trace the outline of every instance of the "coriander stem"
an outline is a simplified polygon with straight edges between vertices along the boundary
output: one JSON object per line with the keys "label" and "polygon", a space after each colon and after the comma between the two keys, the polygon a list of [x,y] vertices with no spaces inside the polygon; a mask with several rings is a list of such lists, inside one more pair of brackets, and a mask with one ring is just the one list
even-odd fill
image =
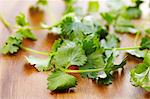
{"label": "coriander stem", "polygon": [[93,69],[83,70],[71,70],[62,68],[58,68],[61,70],[68,73],[78,73],[91,72],[97,72],[103,70],[102,68],[97,69]]}
{"label": "coriander stem", "polygon": [[134,47],[130,47],[118,48],[105,48],[105,50],[131,50],[138,49],[142,46],[138,46]]}
{"label": "coriander stem", "polygon": [[3,18],[1,14],[0,15],[0,20],[5,27],[10,30],[10,24]]}
{"label": "coriander stem", "polygon": [[[28,26],[24,28],[29,28],[33,30],[42,30],[44,28],[40,27],[30,26]],[[14,29],[19,29],[21,27],[17,26],[13,26]]]}
{"label": "coriander stem", "polygon": [[141,32],[138,32],[135,37],[134,42],[134,46],[138,45],[137,44],[137,41],[139,37],[140,33]]}
{"label": "coriander stem", "polygon": [[43,52],[35,50],[22,46],[19,47],[22,48],[24,50],[32,52],[38,54],[44,55],[48,56],[50,54],[47,52]]}

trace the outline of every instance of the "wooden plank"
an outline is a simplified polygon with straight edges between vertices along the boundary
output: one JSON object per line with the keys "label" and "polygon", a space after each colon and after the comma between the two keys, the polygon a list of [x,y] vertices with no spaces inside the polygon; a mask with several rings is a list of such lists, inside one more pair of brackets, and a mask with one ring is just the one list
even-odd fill
{"label": "wooden plank", "polygon": [[[44,56],[36,55],[32,53],[23,51],[24,50],[20,50],[17,54],[11,56],[7,55],[1,55],[0,53],[0,99],[141,99],[145,98],[146,99],[150,98],[150,93],[147,92],[140,88],[133,87],[130,82],[129,70],[134,67],[135,64],[140,62],[139,60],[132,57],[128,57],[128,62],[123,72],[115,75],[115,78],[112,85],[107,86],[99,85],[95,84],[92,80],[88,79],[83,79],[76,75],[78,78],[78,84],[74,91],[73,91],[66,93],[50,93],[50,91],[46,89],[47,87],[47,79],[46,81],[48,74],[46,73],[38,72],[32,67],[27,64],[26,65],[26,61],[24,57],[26,55],[33,55],[44,58]],[[15,22],[15,16],[21,11],[25,12],[27,14],[28,18],[31,22],[32,23],[34,18],[30,18],[28,14],[28,9],[31,4],[35,4],[33,0],[12,0],[0,0],[0,12],[13,26]],[[47,31],[41,31],[43,30],[39,31],[34,31],[38,38],[39,39],[35,42],[28,40],[24,40],[24,45],[29,47],[35,49],[43,51],[50,50],[51,47],[54,41],[54,40],[58,38],[57,36],[51,34],[47,35]],[[50,0],[49,8],[53,13],[54,15],[46,9],[45,20],[47,20],[50,24],[55,21],[58,21],[53,19],[55,15],[57,15],[56,19],[59,19],[64,8],[62,1],[58,0]],[[132,44],[134,36],[125,34],[120,36],[121,40],[122,40],[121,45],[122,47],[126,46],[130,46],[134,45]],[[11,33],[0,23],[0,45],[1,47],[3,43]],[[51,15],[51,18],[47,17]]]}

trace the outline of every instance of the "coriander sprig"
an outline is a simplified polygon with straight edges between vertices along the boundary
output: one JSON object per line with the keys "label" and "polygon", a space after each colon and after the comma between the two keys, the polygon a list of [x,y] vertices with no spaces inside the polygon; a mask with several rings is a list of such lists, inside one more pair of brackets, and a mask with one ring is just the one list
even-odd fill
{"label": "coriander sprig", "polygon": [[[21,13],[17,16],[16,17],[16,23],[19,27],[17,31],[16,29],[16,32],[9,36],[6,41],[3,45],[1,49],[1,52],[4,54],[8,54],[8,53],[12,54],[15,53],[20,49],[23,39],[28,38],[32,40],[36,40],[37,39],[30,29],[30,28],[25,27],[29,25],[29,24],[26,19],[24,14],[22,13]],[[4,22],[8,23],[6,20]],[[9,24],[8,26],[10,26]]]}

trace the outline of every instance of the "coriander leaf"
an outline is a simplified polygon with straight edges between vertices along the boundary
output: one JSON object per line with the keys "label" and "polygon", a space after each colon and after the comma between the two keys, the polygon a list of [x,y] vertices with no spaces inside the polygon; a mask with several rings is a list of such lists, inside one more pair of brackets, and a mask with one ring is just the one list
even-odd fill
{"label": "coriander leaf", "polygon": [[85,53],[81,46],[76,44],[73,42],[69,41],[65,41],[64,44],[65,45],[63,45],[59,48],[58,49],[58,50],[54,57],[54,62],[56,65],[57,66],[63,66],[67,68],[68,67],[72,65],[76,65],[79,66],[85,64],[85,63],[87,59],[87,56],[86,58]]}
{"label": "coriander leaf", "polygon": [[139,19],[141,17],[142,13],[142,12],[139,8],[135,7],[129,7],[123,12],[122,16],[126,18],[133,19]]}
{"label": "coriander leaf", "polygon": [[75,87],[77,83],[77,79],[73,76],[60,71],[56,71],[54,72],[50,75],[49,76],[47,80],[48,80],[48,89],[52,91],[60,91],[70,88]]}
{"label": "coriander leaf", "polygon": [[48,66],[49,58],[45,59],[37,58],[32,56],[26,57],[25,55],[26,60],[32,65],[34,65],[35,68],[39,71],[40,71],[40,72],[49,70],[49,69],[52,67]]}
{"label": "coriander leaf", "polygon": [[96,68],[104,68],[104,59],[102,58],[104,58],[102,54],[103,53],[102,49],[98,49],[100,50],[97,50],[91,54],[87,56],[87,61],[86,65],[95,67]]}
{"label": "coriander leaf", "polygon": [[[19,35],[18,34],[23,36],[23,38],[28,38],[32,40],[37,40],[36,36],[32,33],[30,29],[26,28],[20,28],[17,32],[16,30],[16,35]],[[17,37],[19,36],[15,36]]]}
{"label": "coriander leaf", "polygon": [[94,24],[90,25],[85,24],[80,22],[75,22],[73,25],[73,30],[74,32],[80,34],[78,33],[82,33],[86,35],[93,33],[95,33],[97,29],[97,28],[94,27]]}
{"label": "coriander leaf", "polygon": [[141,49],[150,49],[150,38],[148,37],[143,37],[140,45],[141,45]]}
{"label": "coriander leaf", "polygon": [[150,28],[146,28],[148,29],[145,29],[145,34],[150,37]]}
{"label": "coriander leaf", "polygon": [[150,91],[150,83],[149,85],[150,81],[150,53],[147,53],[144,58],[144,59],[143,63],[138,64],[137,66],[130,71],[131,79],[131,81],[132,85],[137,86],[139,86],[143,88],[148,91]]}
{"label": "coriander leaf", "polygon": [[36,40],[36,38],[32,33],[30,30],[31,29],[25,28],[21,28],[17,31],[16,32],[16,33],[8,37],[8,38],[4,44],[1,49],[1,52],[4,54],[8,54],[8,53],[12,54],[17,52],[19,49],[22,43],[23,39],[28,38],[32,40]]}
{"label": "coriander leaf", "polygon": [[88,11],[91,12],[98,12],[99,8],[99,2],[97,1],[89,1],[88,6]]}
{"label": "coriander leaf", "polygon": [[[90,78],[94,79],[98,77],[97,76],[98,72],[86,72],[84,73],[80,73],[81,77],[84,78]],[[87,65],[79,67],[80,70],[85,70],[92,69],[96,69],[94,66],[90,65]]]}
{"label": "coriander leaf", "polygon": [[21,45],[21,40],[14,38],[16,37],[10,36],[6,41],[4,45],[2,47],[0,51],[4,54],[8,54],[8,53],[12,54],[17,52],[19,49],[20,43]]}
{"label": "coriander leaf", "polygon": [[130,33],[135,34],[139,31],[138,30],[132,27],[119,26],[116,26],[115,29],[116,32],[123,33]]}
{"label": "coriander leaf", "polygon": [[71,5],[68,5],[66,8],[65,13],[64,11],[64,15],[75,12],[75,8]]}
{"label": "coriander leaf", "polygon": [[113,15],[107,12],[104,12],[100,14],[102,18],[106,21],[108,25],[112,24],[115,18]]}
{"label": "coriander leaf", "polygon": [[[105,64],[104,63],[104,59],[102,58],[104,58],[102,54],[103,53],[103,49],[98,49],[100,50],[97,50],[91,54],[87,56],[87,63],[83,66],[79,67],[80,71],[81,70],[87,69],[85,70],[89,69],[104,68]],[[97,76],[98,72],[88,72],[84,73],[80,73],[80,75],[84,78],[94,78],[92,79],[97,78]]]}
{"label": "coriander leaf", "polygon": [[128,50],[127,53],[128,53],[139,58],[144,58],[144,57],[146,50]]}
{"label": "coriander leaf", "polygon": [[37,3],[39,5],[47,5],[48,3],[48,1],[46,0],[38,0]]}
{"label": "coriander leaf", "polygon": [[130,27],[134,27],[133,23],[131,22],[132,21],[123,17],[119,17],[118,19],[117,17],[116,24],[117,26]]}
{"label": "coriander leaf", "polygon": [[[120,46],[120,42],[119,38],[115,35],[114,34],[110,34],[108,35],[107,35],[106,39],[102,39],[101,42],[101,46],[104,48],[116,48]],[[111,56],[111,55],[113,52],[115,57],[116,56],[118,55],[118,51],[108,50],[107,51],[106,49],[105,54],[107,58]]]}
{"label": "coriander leaf", "polygon": [[145,55],[143,62],[150,67],[150,53],[147,52]]}
{"label": "coriander leaf", "polygon": [[150,71],[150,67],[144,63],[140,63],[142,64],[139,64],[135,67],[137,68],[132,69],[130,72],[131,77],[131,81],[132,85],[136,86],[140,86],[145,89],[145,90],[150,91],[150,84],[149,86],[150,79],[150,75],[149,77],[150,73],[149,75]]}
{"label": "coriander leaf", "polygon": [[88,35],[83,41],[83,48],[85,51],[86,55],[88,55],[92,53],[97,49],[100,48],[99,37],[96,35]]}
{"label": "coriander leaf", "polygon": [[112,53],[111,55],[108,59],[104,70],[107,75],[111,72],[114,65],[114,58]]}
{"label": "coriander leaf", "polygon": [[51,53],[56,52],[63,42],[63,40],[61,39],[57,39],[59,40],[55,40],[55,42],[54,42],[50,52],[53,52]]}
{"label": "coriander leaf", "polygon": [[115,25],[115,31],[121,33],[133,33],[134,34],[138,32],[137,28],[136,30],[135,28],[131,21],[128,19],[122,18],[124,17],[120,17],[116,20]]}
{"label": "coriander leaf", "polygon": [[52,61],[55,54],[60,46],[62,45],[63,41],[62,39],[57,39],[59,40],[55,40],[55,42],[54,42],[52,47],[50,51],[49,60],[48,66],[50,66],[50,68],[53,64]]}
{"label": "coriander leaf", "polygon": [[94,27],[94,24],[90,25],[88,25],[78,20],[79,21],[75,21],[75,19],[71,17],[66,17],[62,22],[60,25],[61,29],[61,36],[66,39],[72,40],[75,39],[83,39],[84,37],[84,35],[93,34],[91,33],[96,33],[97,31],[97,27]]}
{"label": "coriander leaf", "polygon": [[101,46],[105,48],[113,48],[121,46],[120,45],[120,41],[118,37],[114,34],[110,34],[108,35],[107,36],[105,41],[104,38],[101,42]]}
{"label": "coriander leaf", "polygon": [[74,21],[75,20],[71,17],[66,17],[62,22],[60,26],[62,30],[60,31],[62,32],[61,35],[65,38],[67,38],[70,34],[71,36],[72,30],[73,25],[72,27],[72,25]]}
{"label": "coriander leaf", "polygon": [[21,13],[17,16],[16,17],[16,24],[22,27],[25,26],[29,25],[29,24],[26,20],[25,15],[22,13]]}
{"label": "coriander leaf", "polygon": [[115,65],[114,62],[114,57],[112,53],[111,56],[107,59],[104,69],[104,71],[100,71],[97,76],[99,78],[96,78],[97,83],[106,84],[111,84],[113,79],[112,76],[113,78],[112,74],[113,72],[120,68],[124,68],[123,67],[126,63],[126,59],[123,60],[119,65]]}

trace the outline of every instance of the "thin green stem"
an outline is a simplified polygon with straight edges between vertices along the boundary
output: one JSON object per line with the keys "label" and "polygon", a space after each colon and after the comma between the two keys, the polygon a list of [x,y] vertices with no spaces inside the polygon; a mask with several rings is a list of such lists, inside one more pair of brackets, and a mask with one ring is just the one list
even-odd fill
{"label": "thin green stem", "polygon": [[1,14],[0,15],[0,20],[6,28],[10,30],[10,24],[3,18]]}
{"label": "thin green stem", "polygon": [[[27,26],[23,28],[29,28],[33,30],[41,30],[45,28],[34,26]],[[15,29],[19,29],[20,27],[21,26],[16,26],[18,25],[12,27]]]}
{"label": "thin green stem", "polygon": [[102,68],[97,69],[93,69],[83,70],[71,70],[62,68],[58,68],[64,72],[71,73],[78,73],[91,72],[97,72],[103,70]]}
{"label": "thin green stem", "polygon": [[140,33],[141,32],[138,32],[135,37],[134,42],[134,46],[138,45],[137,44],[137,41],[139,37]]}
{"label": "thin green stem", "polygon": [[105,48],[105,50],[132,50],[141,48],[141,46],[138,46],[134,47],[130,47],[118,48]]}
{"label": "thin green stem", "polygon": [[[48,56],[50,54],[47,52],[43,52],[35,50],[22,46],[19,47],[27,51],[29,51],[34,53]],[[142,46],[135,46],[137,47],[132,47],[118,48],[105,48],[105,50],[131,50],[138,49]],[[69,72],[88,72],[92,71],[92,72],[100,70],[101,69],[92,69],[89,71],[90,70],[85,71],[79,70],[71,70],[63,69],[64,71]]]}
{"label": "thin green stem", "polygon": [[53,28],[54,27],[58,26],[60,23],[59,21],[58,23],[56,23],[51,26],[42,26],[45,24],[41,24],[41,29],[48,29],[49,30]]}
{"label": "thin green stem", "polygon": [[19,47],[22,48],[24,50],[32,52],[38,54],[44,55],[48,56],[50,54],[47,52],[43,52],[35,50],[22,46]]}

